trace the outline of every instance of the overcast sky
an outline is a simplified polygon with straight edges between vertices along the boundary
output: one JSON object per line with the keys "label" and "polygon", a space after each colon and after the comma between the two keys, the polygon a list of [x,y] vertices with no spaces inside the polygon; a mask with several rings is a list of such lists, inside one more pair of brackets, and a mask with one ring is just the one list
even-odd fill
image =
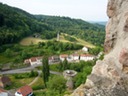
{"label": "overcast sky", "polygon": [[107,21],[108,19],[107,15],[106,14],[106,8],[108,0],[0,0],[0,2],[5,3],[3,4],[8,4],[8,5],[20,8],[32,14],[41,14],[45,15],[62,16],[67,16],[73,18],[82,19],[88,21]]}

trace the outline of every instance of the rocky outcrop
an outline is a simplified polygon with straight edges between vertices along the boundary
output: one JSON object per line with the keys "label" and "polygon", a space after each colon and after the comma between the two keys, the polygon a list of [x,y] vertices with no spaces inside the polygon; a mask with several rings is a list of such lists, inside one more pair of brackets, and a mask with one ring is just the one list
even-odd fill
{"label": "rocky outcrop", "polygon": [[105,52],[106,54],[104,60],[100,61],[97,61],[95,67],[94,65],[93,69],[90,76],[89,74],[85,84],[76,89],[72,95],[73,96],[128,96],[128,0],[108,0],[107,13],[109,20],[106,26],[106,36],[104,46]]}

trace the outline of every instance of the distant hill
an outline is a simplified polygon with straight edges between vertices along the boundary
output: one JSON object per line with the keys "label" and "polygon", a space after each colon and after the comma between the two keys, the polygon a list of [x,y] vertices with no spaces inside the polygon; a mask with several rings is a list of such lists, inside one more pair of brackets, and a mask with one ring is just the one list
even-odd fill
{"label": "distant hill", "polygon": [[14,43],[19,41],[25,37],[32,35],[36,33],[40,34],[40,38],[45,39],[50,39],[55,38],[58,32],[63,33],[64,33],[75,36],[87,41],[96,45],[100,45],[103,44],[105,35],[104,28],[104,26],[97,24],[92,24],[87,22],[80,19],[74,19],[67,17],[52,16],[40,15],[34,15],[27,13],[27,12],[17,8],[11,7],[7,5],[0,3],[0,41],[1,39],[0,45],[11,43]]}
{"label": "distant hill", "polygon": [[102,22],[97,22],[97,24],[104,25],[108,24],[107,23],[107,21],[105,22],[106,21]]}
{"label": "distant hill", "polygon": [[31,35],[36,32],[41,33],[39,32],[43,32],[43,30],[50,30],[50,29],[46,24],[38,22],[34,16],[22,10],[17,8],[11,7],[7,5],[0,3],[0,42],[1,40],[0,45],[11,43],[12,43],[16,42],[25,37]]}
{"label": "distant hill", "polygon": [[104,30],[105,26],[97,24],[92,24],[88,22],[84,21],[80,19],[74,19],[67,17],[52,16],[40,15],[35,15],[35,16],[38,20],[39,21],[44,23],[51,27],[53,30],[54,28],[54,31],[62,33],[64,33],[68,34],[73,35],[80,38],[85,40],[96,45],[100,45],[103,44],[105,35],[105,31]]}
{"label": "distant hill", "polygon": [[90,23],[95,24],[104,25],[104,27],[107,23],[107,21],[98,21],[100,22],[96,21],[98,22],[93,21],[91,22],[90,20]]}

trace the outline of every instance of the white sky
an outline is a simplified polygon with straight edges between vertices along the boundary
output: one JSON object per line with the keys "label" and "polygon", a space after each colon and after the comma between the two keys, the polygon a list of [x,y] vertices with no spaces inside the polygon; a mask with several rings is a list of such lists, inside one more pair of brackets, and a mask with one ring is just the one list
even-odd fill
{"label": "white sky", "polygon": [[20,8],[30,13],[35,14],[51,15],[56,16],[67,16],[73,18],[82,19],[88,21],[107,21],[107,19],[108,19],[106,14],[107,2],[109,0],[0,0],[0,2],[5,3],[3,4],[8,4],[8,5]]}

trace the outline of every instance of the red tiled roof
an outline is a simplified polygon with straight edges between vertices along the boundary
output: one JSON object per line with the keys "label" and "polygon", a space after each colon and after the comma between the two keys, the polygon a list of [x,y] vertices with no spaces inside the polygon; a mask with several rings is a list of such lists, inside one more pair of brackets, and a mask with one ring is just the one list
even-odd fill
{"label": "red tiled roof", "polygon": [[27,85],[22,87],[18,90],[16,91],[22,94],[22,96],[26,96],[34,91],[32,89],[30,86]]}
{"label": "red tiled roof", "polygon": [[59,56],[62,58],[67,58],[69,56],[67,54],[63,54]]}
{"label": "red tiled roof", "polygon": [[84,57],[94,57],[90,54],[82,54],[79,56]]}
{"label": "red tiled roof", "polygon": [[0,81],[4,84],[10,83],[11,81],[9,77],[5,76],[4,76],[0,78]]}
{"label": "red tiled roof", "polygon": [[6,92],[4,89],[0,88],[0,93],[5,92]]}
{"label": "red tiled roof", "polygon": [[73,54],[73,56],[80,56],[77,54]]}
{"label": "red tiled roof", "polygon": [[30,57],[31,62],[36,62],[37,61],[36,57],[32,57],[31,59]]}

